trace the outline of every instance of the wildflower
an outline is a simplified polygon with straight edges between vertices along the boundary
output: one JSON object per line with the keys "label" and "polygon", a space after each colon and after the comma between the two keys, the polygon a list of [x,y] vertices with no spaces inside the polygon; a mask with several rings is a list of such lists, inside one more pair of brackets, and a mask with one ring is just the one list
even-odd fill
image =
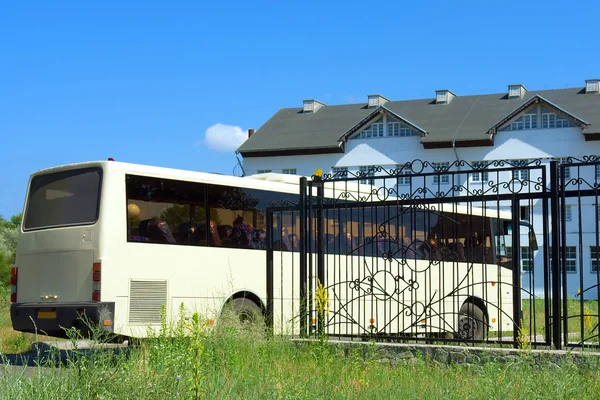
{"label": "wildflower", "polygon": [[178,382],[181,378],[181,376],[179,375],[178,376],[177,374],[176,379]]}

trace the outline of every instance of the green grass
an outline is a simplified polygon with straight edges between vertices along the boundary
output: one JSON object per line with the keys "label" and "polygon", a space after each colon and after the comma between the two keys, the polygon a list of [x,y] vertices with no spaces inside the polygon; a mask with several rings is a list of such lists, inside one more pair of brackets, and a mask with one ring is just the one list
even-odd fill
{"label": "green grass", "polygon": [[[569,334],[569,341],[574,342],[582,340],[581,332],[583,327],[583,339],[592,342],[599,342],[598,336],[599,332],[598,327],[598,301],[594,300],[581,301],[574,299],[567,300],[568,330]],[[523,301],[523,318],[526,330],[530,332],[534,332],[534,327],[537,334],[545,334],[546,330],[545,323],[544,299],[537,299],[532,301],[526,300]],[[561,302],[561,312],[563,306]],[[583,305],[583,311],[580,309]]]}
{"label": "green grass", "polygon": [[510,399],[598,398],[600,391],[600,362],[577,366],[567,358],[561,365],[548,364],[535,365],[526,357],[505,364],[489,363],[478,365],[442,365],[433,361],[416,358],[395,362],[385,359],[378,359],[374,352],[363,354],[358,351],[347,353],[341,348],[322,341],[311,343],[296,343],[277,338],[268,338],[258,330],[242,326],[232,317],[208,331],[198,317],[180,319],[175,326],[162,325],[159,333],[132,350],[129,356],[100,352],[84,358],[72,359],[63,367],[35,367],[24,374],[22,369],[0,367],[0,399],[113,399],[160,399],[195,398],[218,399],[375,399],[418,398],[473,399],[487,398]]}
{"label": "green grass", "polygon": [[[208,330],[199,316],[182,315],[174,326],[162,325],[157,333],[131,350],[128,357],[104,351],[81,358],[71,358],[66,365],[59,367],[40,366],[28,369],[0,366],[0,399],[140,399],[203,398],[212,399],[360,399],[433,398],[456,399],[486,398],[511,399],[600,398],[600,360],[577,366],[568,357],[560,365],[550,364],[534,365],[527,356],[505,363],[487,363],[479,365],[444,365],[420,358],[404,359],[396,362],[378,358],[373,351],[363,354],[358,351],[347,353],[341,348],[322,341],[311,343],[294,343],[277,337],[269,338],[257,329],[240,325],[235,318],[224,319]],[[7,323],[6,306],[4,302],[0,322],[3,328]]]}

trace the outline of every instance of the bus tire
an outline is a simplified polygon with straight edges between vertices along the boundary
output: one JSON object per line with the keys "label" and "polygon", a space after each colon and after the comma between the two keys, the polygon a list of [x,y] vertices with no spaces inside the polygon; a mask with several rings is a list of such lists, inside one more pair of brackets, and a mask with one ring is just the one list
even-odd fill
{"label": "bus tire", "polygon": [[239,320],[242,325],[252,325],[261,327],[265,325],[265,320],[261,308],[257,304],[250,300],[246,298],[236,298],[228,301],[228,309],[232,311],[239,319]]}
{"label": "bus tire", "polygon": [[468,302],[463,304],[459,313],[458,320],[458,329],[457,329],[459,338],[467,340],[484,340],[489,327],[486,315],[480,307],[471,302]]}

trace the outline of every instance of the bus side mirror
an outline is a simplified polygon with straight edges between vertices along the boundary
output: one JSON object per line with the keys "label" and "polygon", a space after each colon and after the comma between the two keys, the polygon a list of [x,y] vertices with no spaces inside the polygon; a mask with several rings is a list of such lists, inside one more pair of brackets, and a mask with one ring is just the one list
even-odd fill
{"label": "bus side mirror", "polygon": [[538,245],[535,233],[531,230],[529,232],[529,246],[532,252],[538,250]]}

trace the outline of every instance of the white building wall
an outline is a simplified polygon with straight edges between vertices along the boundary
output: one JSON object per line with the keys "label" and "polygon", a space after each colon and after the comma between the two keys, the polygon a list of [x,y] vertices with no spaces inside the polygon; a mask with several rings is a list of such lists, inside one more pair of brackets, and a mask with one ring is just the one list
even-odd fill
{"label": "white building wall", "polygon": [[[570,156],[580,158],[585,155],[600,155],[600,142],[586,142],[580,128],[557,128],[514,131],[500,131],[496,134],[494,146],[480,147],[435,149],[425,150],[418,137],[390,137],[348,140],[345,146],[345,153],[318,155],[301,155],[274,157],[244,158],[244,170],[247,175],[253,174],[260,169],[269,169],[277,173],[288,168],[296,168],[298,175],[311,176],[316,169],[322,169],[324,173],[330,172],[333,167],[346,167],[351,171],[358,171],[360,166],[381,166],[393,168],[399,165],[415,160],[434,162],[452,162],[458,159],[467,161],[547,158]],[[567,246],[577,246],[577,272],[568,274],[568,294],[575,297],[581,288],[580,275],[581,270],[585,288],[596,283],[596,273],[591,271],[590,246],[596,245],[596,229],[595,198],[583,198],[581,208],[582,236],[583,243],[580,250],[579,219],[577,199],[567,200],[574,205],[572,211],[572,221],[567,222]],[[533,201],[534,224],[540,249],[534,253],[534,274],[523,273],[523,288],[531,289],[537,295],[543,295],[544,284],[543,275],[543,242],[545,238],[542,234],[542,206],[540,201]],[[595,176],[593,169],[588,167],[582,176],[589,182],[594,182]],[[454,182],[471,187],[486,187],[480,183],[466,182]],[[508,182],[511,178],[510,173],[506,172],[498,179],[503,182]],[[596,290],[586,293],[586,298],[597,298]],[[450,190],[451,185],[440,185],[440,190]],[[532,173],[530,180],[535,181],[540,174]],[[523,236],[521,242],[524,247],[527,243],[527,236]],[[496,175],[490,171],[490,178],[495,179]],[[577,173],[573,167],[572,176],[576,177]],[[482,139],[488,137],[482,133]]]}

